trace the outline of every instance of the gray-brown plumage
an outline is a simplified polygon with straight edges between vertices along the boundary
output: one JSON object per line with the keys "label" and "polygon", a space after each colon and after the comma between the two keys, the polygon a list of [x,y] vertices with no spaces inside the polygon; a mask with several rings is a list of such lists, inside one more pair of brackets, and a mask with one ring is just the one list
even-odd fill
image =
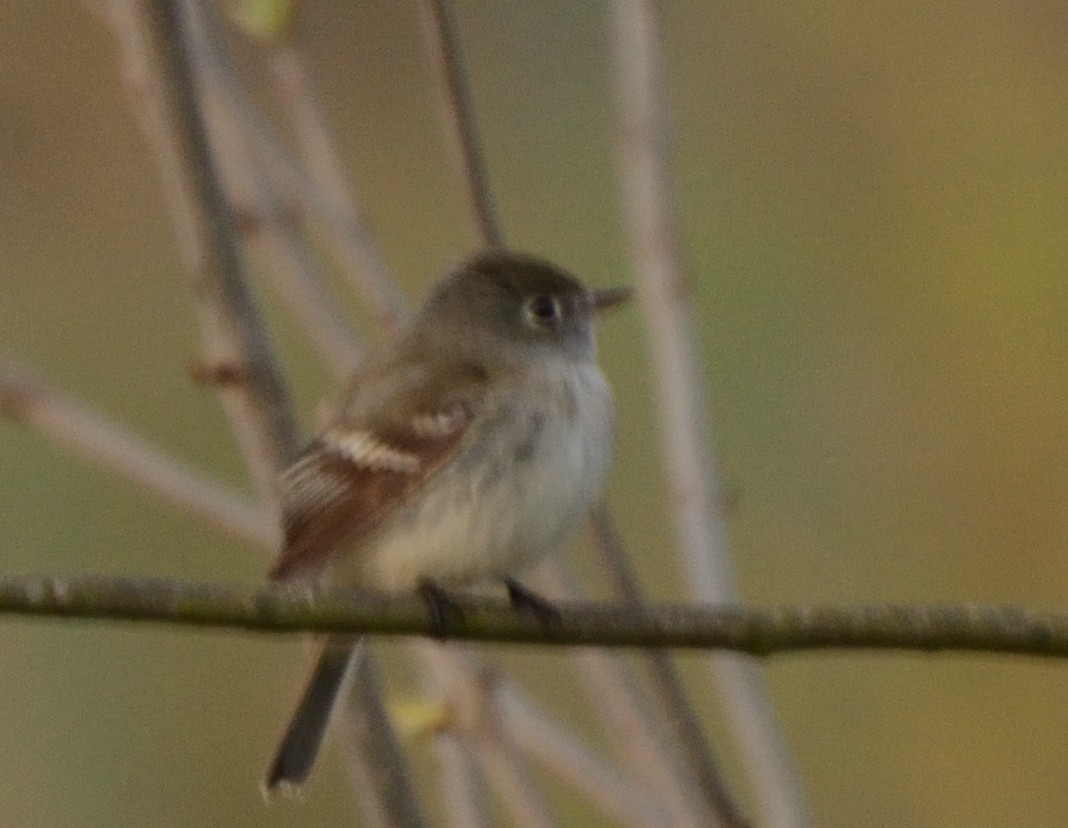
{"label": "gray-brown plumage", "polygon": [[[620,291],[592,293],[555,265],[530,257],[493,250],[471,260],[441,279],[411,323],[367,353],[338,405],[330,424],[293,463],[282,478],[284,547],[270,574],[275,581],[316,580],[392,591],[416,588],[424,580],[451,586],[507,577],[560,544],[601,494],[610,463],[613,416],[611,393],[596,364],[591,320],[596,311],[624,298]],[[317,669],[267,776],[267,788],[302,785],[310,769],[338,690],[350,668],[352,641],[332,636],[325,642]]]}

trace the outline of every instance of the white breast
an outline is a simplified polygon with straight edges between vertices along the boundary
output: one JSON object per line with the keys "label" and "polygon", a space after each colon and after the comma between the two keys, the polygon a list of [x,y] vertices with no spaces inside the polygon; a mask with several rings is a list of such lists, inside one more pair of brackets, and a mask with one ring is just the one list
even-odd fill
{"label": "white breast", "polygon": [[345,557],[346,561],[334,575],[334,581],[356,581],[381,590],[411,590],[425,577],[451,586],[516,575],[536,558],[560,548],[602,494],[610,468],[614,419],[611,391],[599,369],[592,362],[576,366],[558,362],[523,389],[500,396],[475,426],[480,430],[470,446],[430,483],[414,503],[387,522],[371,541]]}

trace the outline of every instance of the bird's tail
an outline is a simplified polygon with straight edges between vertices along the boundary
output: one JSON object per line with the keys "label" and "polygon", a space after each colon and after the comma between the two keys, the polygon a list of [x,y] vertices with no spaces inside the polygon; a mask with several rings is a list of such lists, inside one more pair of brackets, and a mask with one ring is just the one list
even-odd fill
{"label": "bird's tail", "polygon": [[325,639],[310,677],[266,774],[263,785],[265,795],[270,797],[276,794],[299,794],[310,774],[322,744],[330,717],[343,688],[347,686],[359,661],[359,656],[363,649],[363,639],[333,635]]}

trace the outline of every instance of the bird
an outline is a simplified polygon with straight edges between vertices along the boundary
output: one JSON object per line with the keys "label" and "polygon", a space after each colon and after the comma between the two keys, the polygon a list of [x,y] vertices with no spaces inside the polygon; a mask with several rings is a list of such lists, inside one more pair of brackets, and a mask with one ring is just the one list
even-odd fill
{"label": "bird", "polygon": [[[280,476],[283,546],[268,576],[276,583],[358,587],[394,594],[423,592],[441,624],[448,591],[493,582],[504,583],[513,602],[544,612],[552,606],[521,586],[516,576],[537,560],[561,547],[603,495],[612,462],[615,416],[612,390],[598,365],[592,322],[599,312],[628,298],[627,288],[591,290],[565,270],[540,257],[494,248],[470,257],[438,279],[414,317],[365,352],[321,431]],[[360,639],[334,634],[322,640],[314,668],[264,779],[266,793],[300,791],[308,780],[340,691],[359,662]]]}

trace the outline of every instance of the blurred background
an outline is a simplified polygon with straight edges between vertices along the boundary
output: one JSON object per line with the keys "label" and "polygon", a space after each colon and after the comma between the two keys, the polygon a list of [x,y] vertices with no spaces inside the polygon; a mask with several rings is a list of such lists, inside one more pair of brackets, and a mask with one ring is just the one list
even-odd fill
{"label": "blurred background", "polygon": [[[677,2],[664,3],[680,207],[695,285],[717,456],[732,499],[731,534],[747,600],[756,603],[989,601],[1063,610],[1068,578],[1068,8],[1058,0],[869,4],[830,0],[778,3]],[[248,491],[237,452],[212,393],[189,382],[199,336],[152,160],[130,114],[109,32],[77,2],[8,0],[0,5],[0,348],[171,452]],[[303,804],[263,805],[258,780],[299,681],[299,641],[100,624],[0,620],[0,824],[28,828],[154,825],[292,826],[337,824],[358,815],[335,752],[322,765]],[[1068,825],[1068,665],[1020,658],[844,654],[777,657],[766,672],[820,826]],[[487,3],[455,2],[495,192],[512,245],[556,259],[597,285],[631,280],[616,181],[612,67],[606,3]],[[415,2],[323,0],[302,4],[297,33],[354,182],[392,264],[412,296],[477,242],[446,162]],[[0,420],[0,572],[119,573],[256,582],[266,560],[23,429]],[[618,461],[610,497],[651,596],[668,601],[681,595],[664,508],[643,323],[633,307],[602,326],[602,357],[621,403]],[[286,312],[261,277],[256,283],[306,427],[331,386]],[[724,745],[716,700],[694,656],[681,657],[688,682],[711,734]],[[560,654],[500,647],[490,652],[526,676],[556,668]],[[599,824],[561,799],[561,820]],[[256,46],[240,48],[255,86]],[[580,723],[590,712],[556,705]],[[352,296],[341,297],[355,319],[363,318]]]}

